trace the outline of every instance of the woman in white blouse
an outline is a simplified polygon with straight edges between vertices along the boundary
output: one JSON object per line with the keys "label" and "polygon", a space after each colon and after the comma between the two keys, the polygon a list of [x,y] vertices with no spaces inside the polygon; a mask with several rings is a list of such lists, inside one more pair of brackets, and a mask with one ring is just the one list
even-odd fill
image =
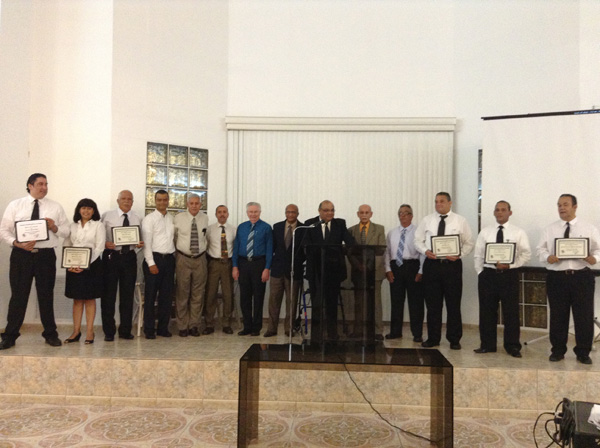
{"label": "woman in white blouse", "polygon": [[81,336],[81,328],[83,313],[85,308],[87,326],[85,344],[92,344],[94,340],[94,331],[93,326],[96,313],[96,298],[100,297],[103,289],[103,280],[102,263],[100,257],[105,247],[105,230],[100,218],[100,214],[96,204],[93,200],[85,198],[79,201],[74,212],[74,222],[70,226],[70,236],[64,241],[64,246],[81,247],[88,247],[92,249],[89,269],[71,268],[67,269],[65,296],[74,300],[73,305],[73,314],[74,328],[70,337],[66,339],[65,343],[78,342]]}

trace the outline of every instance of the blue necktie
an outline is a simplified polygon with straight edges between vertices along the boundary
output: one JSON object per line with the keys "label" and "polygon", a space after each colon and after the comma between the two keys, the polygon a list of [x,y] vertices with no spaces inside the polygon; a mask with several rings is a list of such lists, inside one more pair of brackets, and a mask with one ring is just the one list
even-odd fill
{"label": "blue necktie", "polygon": [[402,231],[400,240],[396,254],[396,263],[399,268],[403,263],[403,253],[405,245],[405,239],[406,229],[405,227]]}
{"label": "blue necktie", "polygon": [[254,249],[255,225],[256,224],[252,224],[250,232],[247,241],[247,247],[246,245],[247,252],[247,256],[248,258],[252,258]]}

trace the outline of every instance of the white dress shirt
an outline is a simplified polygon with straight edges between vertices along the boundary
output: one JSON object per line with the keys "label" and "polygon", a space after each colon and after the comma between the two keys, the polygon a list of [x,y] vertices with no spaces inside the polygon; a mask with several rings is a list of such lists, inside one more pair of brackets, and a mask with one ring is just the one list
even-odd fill
{"label": "white dress shirt", "polygon": [[[525,232],[520,228],[511,224],[510,222],[506,222],[503,226],[503,237],[505,243],[516,243],[515,254],[515,262],[510,265],[510,269],[519,268],[528,262],[531,257],[531,251],[529,241]],[[497,234],[500,224],[496,224],[483,228],[477,239],[474,255],[474,264],[477,274],[481,273],[484,267],[489,268],[496,269],[496,264],[485,264],[485,259],[486,243],[496,243]]]}
{"label": "white dress shirt", "polygon": [[[474,246],[471,230],[465,218],[451,211],[449,211],[445,220],[445,235],[460,235],[461,257],[468,255],[473,250]],[[415,232],[415,245],[419,253],[426,254],[427,250],[431,250],[431,236],[437,236],[439,222],[442,215],[436,212],[425,217],[418,226]]]}
{"label": "white dress shirt", "polygon": [[[107,242],[113,242],[112,227],[119,227],[123,226],[124,216],[125,213],[119,208],[118,209],[105,212],[102,216],[102,221],[105,227],[106,233],[105,237]],[[141,220],[137,214],[132,210],[127,213],[130,226],[140,226],[140,232],[141,230]],[[137,251],[141,250],[134,245],[130,245],[130,250],[136,249]],[[120,249],[125,246],[118,246],[117,249]]]}
{"label": "white dress shirt", "polygon": [[82,228],[81,221],[70,224],[70,235],[64,241],[63,246],[67,247],[71,246],[76,247],[87,247],[92,249],[92,256],[90,260],[90,264],[100,257],[104,249],[105,243],[106,242],[104,224],[100,221],[89,220]]}
{"label": "white dress shirt", "polygon": [[[35,248],[54,248],[58,246],[59,238],[66,238],[69,234],[69,222],[62,206],[56,202],[46,198],[38,199],[39,213],[40,219],[49,218],[53,220],[58,229],[57,234],[48,229],[49,240],[36,242]],[[35,199],[30,195],[10,202],[5,211],[0,226],[0,236],[9,246],[13,247],[13,243],[16,239],[15,232],[15,223],[19,221],[26,221],[31,219]]]}
{"label": "white dress shirt", "polygon": [[[391,271],[391,263],[395,262],[402,232],[405,228],[400,225],[389,232],[386,239],[387,245],[384,257],[385,269],[386,273]],[[411,223],[406,229],[405,238],[405,242],[402,259],[405,260],[420,259],[419,273],[423,273],[423,264],[426,256],[417,251],[414,242],[414,238],[416,229],[415,225]]]}
{"label": "white dress shirt", "polygon": [[[555,239],[560,238],[564,238],[564,233],[566,229],[566,221],[559,220],[546,227],[543,231],[537,249],[537,254],[540,262],[543,263],[548,270],[560,271],[567,270],[579,270],[593,266],[582,259],[565,259],[553,264],[547,263],[547,258],[551,255],[555,255]],[[569,236],[572,238],[589,238],[589,254],[595,257],[597,261],[600,261],[600,235],[598,229],[594,226],[576,217],[570,221],[570,229]]]}
{"label": "white dress shirt", "polygon": [[198,235],[199,253],[201,254],[206,251],[207,244],[206,239],[206,232],[208,225],[208,218],[204,212],[198,212],[195,217],[187,210],[176,215],[174,219],[175,233],[175,241],[177,250],[187,255],[192,255],[190,247],[191,243],[191,233],[192,219],[195,218]]}
{"label": "white dress shirt", "polygon": [[144,243],[143,251],[145,260],[149,267],[156,265],[153,256],[153,252],[164,254],[171,254],[175,252],[174,237],[174,230],[173,217],[168,212],[164,215],[156,210],[143,218],[142,225],[142,232]]}
{"label": "white dress shirt", "polygon": [[[208,226],[206,234],[207,244],[208,245],[207,252],[211,258],[221,258],[221,225],[217,222]],[[236,235],[236,227],[228,223],[222,224],[225,228],[227,244],[228,254],[229,258],[231,258],[233,254],[233,246]]]}

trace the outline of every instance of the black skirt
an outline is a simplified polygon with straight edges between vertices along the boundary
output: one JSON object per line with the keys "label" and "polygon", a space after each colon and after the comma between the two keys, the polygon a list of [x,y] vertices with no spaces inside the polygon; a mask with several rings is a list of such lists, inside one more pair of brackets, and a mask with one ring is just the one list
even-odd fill
{"label": "black skirt", "polygon": [[72,273],[67,270],[66,279],[65,296],[72,299],[85,300],[98,298],[101,296],[103,289],[103,273],[102,262],[100,257],[91,264],[90,268],[80,273]]}

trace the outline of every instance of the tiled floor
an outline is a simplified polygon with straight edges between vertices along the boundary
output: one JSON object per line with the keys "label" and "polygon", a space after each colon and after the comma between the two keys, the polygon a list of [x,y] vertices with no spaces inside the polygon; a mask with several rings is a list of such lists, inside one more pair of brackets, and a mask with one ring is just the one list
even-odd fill
{"label": "tiled floor", "polygon": [[[213,447],[236,447],[237,412],[196,408],[152,408],[80,406],[26,405],[4,404],[0,411],[0,447],[28,448],[33,447],[141,447],[164,448]],[[338,414],[311,412],[261,411],[259,426],[259,440],[251,446],[272,448],[345,447],[428,447],[428,443],[402,433],[381,420],[373,414]],[[509,419],[457,418],[454,424],[454,446],[467,448],[484,447],[533,447],[533,420]],[[398,428],[428,437],[428,419],[398,415],[385,416]],[[536,436],[540,446],[545,446],[551,441],[543,432],[543,426],[539,424]]]}

